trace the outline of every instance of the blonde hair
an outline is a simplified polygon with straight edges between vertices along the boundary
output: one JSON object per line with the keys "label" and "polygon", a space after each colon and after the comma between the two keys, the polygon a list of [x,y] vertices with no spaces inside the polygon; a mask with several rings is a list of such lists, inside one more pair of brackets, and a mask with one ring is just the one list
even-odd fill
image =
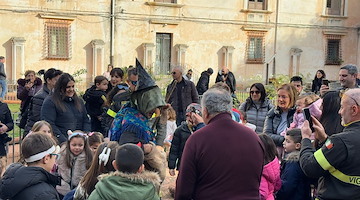
{"label": "blonde hair", "polygon": [[45,125],[48,126],[51,132],[51,136],[53,140],[54,139],[57,143],[58,141],[54,134],[52,127],[47,121],[41,120],[42,121],[38,121],[35,123],[34,124],[31,129],[32,132],[39,132],[41,128]]}
{"label": "blonde hair", "polygon": [[306,94],[304,95],[299,96],[298,100],[304,100],[304,103],[306,107],[310,105],[319,99],[321,98],[318,95],[314,94]]}
{"label": "blonde hair", "polygon": [[173,121],[177,120],[176,119],[176,113],[174,109],[170,106],[167,111],[168,116],[168,120]]}
{"label": "blonde hair", "polygon": [[290,100],[289,104],[289,108],[295,107],[294,106],[296,101],[298,97],[298,92],[294,86],[290,84],[284,84],[280,86],[277,90],[277,91],[282,90],[288,91],[286,92],[288,93]]}

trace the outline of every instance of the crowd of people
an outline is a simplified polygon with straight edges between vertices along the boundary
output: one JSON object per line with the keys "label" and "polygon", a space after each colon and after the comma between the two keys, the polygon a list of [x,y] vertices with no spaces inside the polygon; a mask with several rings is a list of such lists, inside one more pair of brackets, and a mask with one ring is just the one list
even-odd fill
{"label": "crowd of people", "polygon": [[[161,199],[160,187],[168,172],[170,176],[177,176],[175,188],[169,188],[175,199],[243,199],[279,200],[292,199],[306,200],[317,199],[360,199],[359,185],[360,161],[358,157],[360,141],[357,131],[360,126],[360,91],[357,78],[358,72],[357,66],[348,64],[339,69],[340,88],[332,88],[323,70],[318,70],[312,83],[311,93],[303,91],[303,79],[297,75],[276,89],[277,97],[274,104],[267,96],[267,92],[262,82],[250,85],[248,98],[238,106],[236,100],[236,82],[234,74],[226,67],[221,68],[217,74],[216,81],[210,88],[210,77],[214,72],[212,68],[203,71],[196,85],[192,79],[192,70],[185,71],[181,66],[175,67],[171,70],[172,82],[167,86],[165,98],[156,83],[136,59],[136,65],[124,71],[109,64],[106,73],[95,77],[93,85],[81,96],[76,92],[76,82],[70,74],[54,68],[43,71],[43,82],[32,69],[25,72],[25,78],[18,80],[18,97],[21,101],[21,112],[18,126],[24,129],[24,138],[21,144],[21,157],[19,162],[6,167],[7,143],[13,139],[6,134],[15,127],[8,105],[0,100],[0,170],[2,177],[0,181],[0,199],[133,199]],[[1,70],[1,60],[0,56],[0,80],[7,77]]]}

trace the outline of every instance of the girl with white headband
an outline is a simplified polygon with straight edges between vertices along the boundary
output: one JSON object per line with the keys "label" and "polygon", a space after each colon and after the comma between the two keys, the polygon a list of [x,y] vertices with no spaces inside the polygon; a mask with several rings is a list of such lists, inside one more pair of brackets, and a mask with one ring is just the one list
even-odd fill
{"label": "girl with white headband", "polygon": [[56,188],[60,195],[62,197],[72,190],[77,187],[81,179],[89,168],[91,164],[93,155],[88,144],[87,139],[86,140],[87,135],[80,131],[73,131],[75,132],[68,131],[68,139],[65,143],[61,148],[60,154],[61,156],[57,163],[58,165],[58,174],[62,177],[61,182],[61,186],[57,186]]}
{"label": "girl with white headband", "polygon": [[55,141],[48,135],[40,133],[33,133],[24,139],[21,145],[21,152],[26,162],[27,166],[17,163],[11,164],[0,181],[0,199],[10,199],[14,200],[33,199],[39,199],[60,200],[59,196],[54,186],[60,184],[59,177],[50,173],[55,163],[57,157],[60,150]]}

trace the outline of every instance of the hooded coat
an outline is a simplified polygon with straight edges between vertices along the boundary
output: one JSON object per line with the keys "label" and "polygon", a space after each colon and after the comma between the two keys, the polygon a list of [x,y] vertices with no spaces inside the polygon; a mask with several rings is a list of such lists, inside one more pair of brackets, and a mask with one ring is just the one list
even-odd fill
{"label": "hooded coat", "polygon": [[160,200],[159,193],[160,183],[160,179],[157,173],[153,172],[146,171],[139,173],[124,173],[118,171],[107,174],[99,176],[100,181],[96,184],[95,189],[91,194],[88,199],[91,200],[100,200],[98,199],[107,200],[125,199],[138,200]]}
{"label": "hooded coat", "polygon": [[280,189],[281,187],[280,170],[280,166],[279,161],[277,157],[275,157],[275,159],[269,163],[264,166],[259,190],[260,190],[261,200],[274,200],[274,193]]}
{"label": "hooded coat", "polygon": [[9,166],[1,180],[0,185],[0,198],[4,199],[21,200],[58,200],[60,199],[56,190],[54,186],[60,183],[60,177],[54,175],[39,167],[26,167],[18,163],[16,163]]}

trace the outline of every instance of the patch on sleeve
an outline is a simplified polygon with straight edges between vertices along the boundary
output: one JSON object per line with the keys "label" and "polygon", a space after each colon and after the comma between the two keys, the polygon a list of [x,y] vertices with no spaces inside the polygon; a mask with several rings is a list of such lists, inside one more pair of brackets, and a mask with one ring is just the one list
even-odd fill
{"label": "patch on sleeve", "polygon": [[325,145],[327,149],[331,149],[334,145],[329,138],[325,143]]}

